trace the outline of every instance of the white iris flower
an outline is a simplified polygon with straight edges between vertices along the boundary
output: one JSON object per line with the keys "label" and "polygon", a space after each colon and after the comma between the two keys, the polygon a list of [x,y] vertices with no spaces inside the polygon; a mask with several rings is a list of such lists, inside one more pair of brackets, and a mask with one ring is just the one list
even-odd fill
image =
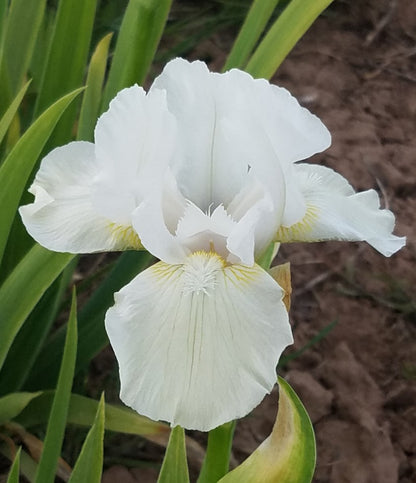
{"label": "white iris flower", "polygon": [[392,235],[394,216],[389,210],[379,210],[379,198],[374,190],[356,194],[344,178],[324,166],[295,163],[329,147],[331,136],[320,120],[305,109],[286,91],[236,69],[224,74],[210,73],[204,63],[177,59],[170,62],[146,94],[138,85],[121,91],[99,119],[95,131],[95,143],[74,142],[56,149],[44,158],[30,191],[36,196],[33,203],[19,209],[28,232],[41,244],[51,250],[76,253],[145,248],[161,261],[140,274],[115,295],[115,305],[107,311],[105,326],[119,363],[122,401],[144,415],[192,429],[209,430],[227,421],[244,416],[262,400],[276,382],[275,368],[283,349],[293,341],[282,289],[256,262],[272,241],[364,240],[388,257],[402,247],[406,240]]}

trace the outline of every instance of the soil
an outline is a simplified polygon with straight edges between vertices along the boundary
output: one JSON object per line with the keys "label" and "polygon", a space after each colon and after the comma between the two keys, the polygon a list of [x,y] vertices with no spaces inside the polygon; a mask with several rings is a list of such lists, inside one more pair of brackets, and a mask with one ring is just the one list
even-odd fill
{"label": "soil", "polygon": [[[311,161],[333,167],[348,179],[357,190],[377,189],[384,203],[397,217],[396,234],[407,236],[407,246],[388,260],[365,244],[336,242],[284,245],[279,252],[277,263],[291,261],[293,292],[291,314],[295,343],[286,355],[295,353],[316,336],[321,339],[279,371],[292,384],[308,410],[316,431],[318,460],[314,481],[318,483],[411,483],[416,481],[416,301],[413,289],[416,284],[415,258],[416,254],[416,180],[415,171],[416,149],[415,134],[416,104],[416,4],[414,0],[337,2],[317,21],[284,62],[273,80],[277,84],[288,88],[303,104],[320,117],[333,135],[332,147]],[[234,465],[246,458],[270,432],[276,415],[277,393],[273,391],[256,410],[237,425],[232,461]],[[197,47],[190,57],[209,60],[213,70],[220,69],[229,48],[230,34],[218,33]],[[156,468],[127,469],[126,465],[113,465],[105,471],[103,482],[156,482]],[[141,450],[141,458],[160,462],[163,454],[156,446],[146,445]],[[191,467],[199,463],[191,456]],[[204,436],[192,435],[200,441]]]}
{"label": "soil", "polygon": [[[274,80],[276,84],[286,87],[307,107],[321,118],[333,135],[332,147],[312,160],[335,169],[346,177],[357,190],[374,189],[379,191],[383,204],[396,214],[396,234],[407,236],[407,246],[388,260],[364,244],[340,242],[284,245],[276,262],[290,261],[292,269],[293,296],[291,313],[295,342],[293,350],[298,350],[331,323],[338,321],[328,335],[289,364],[282,373],[293,386],[307,408],[315,427],[317,442],[317,465],[314,481],[318,483],[410,483],[416,481],[416,301],[413,290],[416,284],[415,259],[416,223],[416,140],[416,2],[403,0],[399,1],[335,3],[333,8],[317,21],[284,62]],[[271,395],[256,411],[237,426],[234,454],[239,460],[251,453],[270,431],[275,415],[277,395]]]}

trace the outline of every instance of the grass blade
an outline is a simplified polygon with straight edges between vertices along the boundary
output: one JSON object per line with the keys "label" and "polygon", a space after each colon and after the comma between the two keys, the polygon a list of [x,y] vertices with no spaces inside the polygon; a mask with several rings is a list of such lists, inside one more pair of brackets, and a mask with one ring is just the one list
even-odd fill
{"label": "grass blade", "polygon": [[275,22],[250,59],[245,70],[255,77],[259,77],[270,79],[281,63],[318,16],[328,7],[332,0],[292,0]]}
{"label": "grass blade", "polygon": [[90,430],[84,443],[68,483],[100,483],[101,479],[103,462],[103,442],[104,434],[105,410],[104,395],[102,395],[97,411],[93,425]]}
{"label": "grass blade", "polygon": [[225,71],[234,68],[244,68],[246,62],[253,50],[280,0],[254,0],[236,40],[234,43],[223,69]]}
{"label": "grass blade", "polygon": [[179,426],[172,428],[167,449],[165,455],[157,483],[189,483],[189,476],[186,455],[185,436],[183,428]]}
{"label": "grass blade", "polygon": [[102,95],[102,91],[108,58],[108,54],[112,33],[110,33],[101,40],[97,46],[90,62],[86,83],[87,87],[84,93],[78,125],[78,131],[77,138],[83,140],[92,141],[94,136],[94,129],[99,113]]}
{"label": "grass blade", "polygon": [[24,189],[31,173],[45,144],[59,119],[67,107],[79,93],[82,89],[78,89],[62,98],[46,110],[32,125],[21,138],[0,167],[0,184],[2,188],[0,191],[0,264],[2,259],[8,236]]}
{"label": "grass blade", "polygon": [[53,483],[55,480],[55,474],[57,467],[64,435],[73,379],[75,365],[77,344],[76,296],[74,289],[70,315],[68,325],[65,345],[57,387],[49,419],[42,453],[35,479],[36,483]]}
{"label": "grass blade", "polygon": [[171,5],[172,0],[130,0],[123,19],[115,50],[108,81],[105,90],[102,109],[107,109],[110,101],[118,91],[135,83],[143,84],[163,31]]}
{"label": "grass blade", "polygon": [[21,261],[0,288],[0,368],[1,368],[7,355],[14,338],[28,316],[43,294],[74,256],[74,255],[51,252],[36,244]]}

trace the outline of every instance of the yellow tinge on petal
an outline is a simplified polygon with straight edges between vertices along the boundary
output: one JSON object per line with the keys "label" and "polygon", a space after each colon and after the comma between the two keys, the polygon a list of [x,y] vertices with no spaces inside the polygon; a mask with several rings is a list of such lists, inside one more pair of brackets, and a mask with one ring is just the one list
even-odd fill
{"label": "yellow tinge on petal", "polygon": [[131,225],[122,225],[112,222],[108,224],[112,235],[117,242],[118,248],[123,250],[130,249],[142,250],[143,248],[139,237],[137,233]]}
{"label": "yellow tinge on petal", "polygon": [[302,220],[296,223],[289,227],[284,226],[280,226],[275,237],[275,241],[283,243],[287,242],[302,241],[309,238],[308,234],[313,231],[316,222],[318,218],[318,210],[316,207],[309,204],[307,207],[306,213]]}
{"label": "yellow tinge on petal", "polygon": [[173,279],[175,275],[177,276],[181,275],[183,286],[183,294],[199,294],[211,295],[217,284],[219,272],[223,274],[224,279],[226,283],[237,284],[248,284],[253,282],[258,276],[258,270],[254,267],[250,267],[242,265],[229,264],[219,255],[212,251],[209,252],[200,250],[195,252],[188,256],[186,263],[173,266],[169,264],[162,262],[152,267],[155,273],[160,279],[168,277]]}

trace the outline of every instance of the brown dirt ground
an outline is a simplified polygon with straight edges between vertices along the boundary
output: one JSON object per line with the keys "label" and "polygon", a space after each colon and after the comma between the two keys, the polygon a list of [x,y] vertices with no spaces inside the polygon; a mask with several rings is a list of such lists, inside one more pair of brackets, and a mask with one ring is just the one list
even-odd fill
{"label": "brown dirt ground", "polygon": [[[412,0],[382,1],[336,2],[326,15],[317,21],[284,62],[274,80],[279,85],[286,87],[307,107],[321,118],[333,135],[332,147],[312,161],[332,167],[349,179],[357,190],[375,188],[380,192],[384,205],[390,207],[397,216],[396,234],[408,236],[407,247],[388,260],[364,244],[335,242],[314,244],[297,244],[282,246],[277,262],[291,261],[293,290],[291,317],[296,343],[289,352],[299,349],[333,321],[339,322],[328,335],[293,361],[281,372],[294,387],[310,413],[316,431],[318,458],[314,481],[318,483],[411,483],[416,481],[416,300],[413,289],[416,283],[415,257],[416,179],[414,167],[416,158],[415,126],[416,116],[416,3]],[[238,423],[233,452],[233,464],[247,457],[270,432],[276,414],[277,394],[273,393],[249,416]],[[220,68],[229,47],[226,36],[216,35],[198,47],[192,56],[212,60],[212,68]],[[112,466],[106,473],[103,482],[156,482],[156,472],[153,468],[129,470],[120,466]],[[150,450],[150,460],[156,455]]]}

